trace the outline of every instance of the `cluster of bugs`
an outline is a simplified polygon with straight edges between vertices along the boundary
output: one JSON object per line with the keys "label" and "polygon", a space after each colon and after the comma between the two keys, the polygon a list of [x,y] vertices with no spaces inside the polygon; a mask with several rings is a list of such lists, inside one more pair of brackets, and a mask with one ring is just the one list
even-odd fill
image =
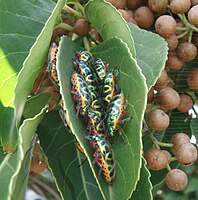
{"label": "cluster of bugs", "polygon": [[[74,71],[71,77],[71,94],[73,95],[73,99],[76,104],[76,117],[81,118],[86,125],[88,134],[85,137],[89,142],[94,151],[93,156],[93,164],[96,164],[99,168],[98,176],[102,173],[107,183],[112,184],[115,174],[115,159],[114,152],[110,144],[115,137],[116,132],[120,134],[123,140],[124,140],[121,129],[119,127],[120,124],[130,119],[125,117],[126,113],[125,111],[127,104],[123,91],[116,86],[116,78],[118,75],[118,71],[114,70],[113,71],[109,70],[108,63],[99,58],[93,60],[93,56],[88,51],[80,51],[76,53],[76,58],[71,61],[73,61]],[[58,47],[53,43],[50,49],[48,59],[49,63],[48,68],[49,75],[58,88],[59,84],[56,68],[56,55]],[[62,119],[65,125],[70,126],[70,123],[67,118],[67,114],[63,107],[63,100],[60,98],[59,107],[60,107],[59,112]],[[77,147],[80,152],[84,154],[84,150],[78,142]]]}

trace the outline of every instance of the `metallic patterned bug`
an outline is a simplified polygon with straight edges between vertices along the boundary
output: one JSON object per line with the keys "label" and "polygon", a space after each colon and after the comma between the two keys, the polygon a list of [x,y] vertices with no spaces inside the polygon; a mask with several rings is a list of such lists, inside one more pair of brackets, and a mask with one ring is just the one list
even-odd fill
{"label": "metallic patterned bug", "polygon": [[114,72],[108,72],[108,73],[104,79],[102,91],[103,96],[102,99],[103,97],[104,108],[108,108],[107,107],[109,104],[114,95],[115,95],[116,91],[116,87],[115,80],[116,76],[112,73]]}
{"label": "metallic patterned bug", "polygon": [[72,90],[71,92],[74,96],[74,101],[77,102],[77,108],[76,106],[77,112],[77,116],[79,115],[79,111],[82,116],[85,116],[87,112],[87,108],[90,107],[92,101],[92,97],[89,89],[87,84],[84,80],[84,79],[81,75],[76,72],[75,71],[72,75],[71,80]]}
{"label": "metallic patterned bug", "polygon": [[89,66],[82,61],[73,61],[75,70],[80,74],[82,75],[85,81],[86,81],[89,88],[91,92],[92,98],[95,99],[97,98],[98,89],[97,84],[98,86],[96,79],[96,78],[93,72]]}
{"label": "metallic patterned bug", "polygon": [[56,57],[58,50],[58,45],[57,47],[56,43],[52,43],[49,50],[48,57],[48,65],[47,70],[49,74],[50,79],[51,79],[54,84],[54,85],[59,87],[59,83],[57,71],[56,64]]}
{"label": "metallic patterned bug", "polygon": [[123,141],[124,139],[124,138],[120,129],[118,129],[119,124],[121,124],[125,122],[130,120],[132,118],[129,118],[123,119],[126,114],[125,110],[127,106],[127,101],[125,101],[125,97],[124,93],[120,90],[112,99],[109,105],[107,112],[106,123],[108,132],[108,136],[109,135],[113,137],[116,131],[118,130],[118,132],[122,137]]}
{"label": "metallic patterned bug", "polygon": [[106,76],[108,71],[108,68],[109,64],[105,63],[102,59],[98,58],[97,59],[93,61],[92,66],[92,67],[94,71],[97,76],[97,77],[100,81],[101,83]]}
{"label": "metallic patterned bug", "polygon": [[111,147],[108,141],[101,137],[97,135],[89,135],[84,137],[89,140],[91,145],[95,151],[93,155],[95,157],[92,163],[94,164],[96,163],[100,169],[99,170],[98,176],[100,176],[101,172],[103,174],[105,179],[107,183],[112,184],[112,182],[115,176],[115,161],[113,149]]}
{"label": "metallic patterned bug", "polygon": [[80,52],[76,52],[77,59],[79,62],[82,61],[88,66],[90,65],[92,60],[92,56],[89,52],[85,51],[78,51]]}

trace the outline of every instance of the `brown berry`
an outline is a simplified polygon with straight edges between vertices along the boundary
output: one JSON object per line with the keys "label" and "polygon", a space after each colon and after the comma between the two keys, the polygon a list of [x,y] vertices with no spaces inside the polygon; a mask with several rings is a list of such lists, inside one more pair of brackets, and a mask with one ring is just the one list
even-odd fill
{"label": "brown berry", "polygon": [[189,73],[187,77],[187,83],[190,89],[197,90],[198,90],[198,68],[193,68]]}
{"label": "brown berry", "polygon": [[194,58],[195,60],[195,58],[197,54],[197,49],[195,45],[193,43],[189,42],[183,42],[185,43],[180,43],[177,50],[177,56],[185,62],[188,61],[192,61]]}
{"label": "brown berry", "polygon": [[143,0],[127,0],[127,7],[130,9],[136,9],[141,6],[143,5]]}
{"label": "brown berry", "polygon": [[158,96],[158,101],[160,102],[161,108],[161,109],[166,111],[171,110],[172,110],[178,107],[180,103],[180,97],[178,93],[173,89],[169,87],[166,87],[158,91],[157,98]]}
{"label": "brown berry", "polygon": [[156,20],[155,24],[155,28],[156,32],[160,34],[163,37],[169,37],[174,34],[175,34],[176,28],[177,23],[176,23],[175,19],[171,16],[167,15],[163,15],[161,16]]}
{"label": "brown berry", "polygon": [[186,113],[187,112],[191,109],[193,105],[193,101],[191,97],[189,95],[185,94],[180,94],[180,103],[178,107],[177,106],[177,111],[178,109],[181,113],[182,112]]}
{"label": "brown berry", "polygon": [[161,85],[159,86],[163,85],[166,85],[168,83],[169,79],[168,75],[167,74],[166,70],[162,70],[161,74],[156,83],[156,85]]}
{"label": "brown berry", "polygon": [[164,13],[166,10],[166,8],[168,4],[168,0],[148,0],[148,6],[153,12],[158,13]]}
{"label": "brown berry", "polygon": [[128,22],[131,16],[130,15],[126,10],[122,9],[118,9],[118,10],[121,14],[124,19]]}
{"label": "brown berry", "polygon": [[144,155],[145,160],[146,158],[147,163],[147,167],[152,170],[160,170],[166,168],[166,167],[169,162],[169,160],[166,154],[162,150],[154,148],[150,148],[152,149],[148,149]]}
{"label": "brown berry", "polygon": [[176,153],[176,157],[177,161],[183,165],[189,165],[194,163],[197,159],[197,150],[193,144],[189,143],[185,143],[185,144],[180,145],[177,150]]}
{"label": "brown berry", "polygon": [[172,13],[177,14],[185,13],[186,12],[190,9],[191,3],[191,1],[189,0],[172,0],[170,3],[170,8],[172,12]]}
{"label": "brown berry", "polygon": [[198,0],[191,0],[191,5],[193,6],[198,5]]}
{"label": "brown berry", "polygon": [[73,31],[78,35],[80,36],[84,36],[89,32],[90,28],[89,22],[85,19],[78,19],[75,24],[74,27]]}
{"label": "brown berry", "polygon": [[174,50],[178,45],[178,39],[176,35],[174,34],[169,37],[165,38],[166,43],[167,42],[169,49],[170,50]]}
{"label": "brown berry", "polygon": [[140,26],[142,28],[148,29],[153,24],[154,20],[154,15],[152,11],[150,10],[151,9],[145,6],[141,6],[143,7],[139,7],[135,12],[134,17],[138,24],[138,26]]}
{"label": "brown berry", "polygon": [[180,145],[185,144],[190,142],[190,139],[188,135],[184,133],[175,133],[173,136],[172,134],[171,141],[173,144],[172,152],[175,154],[176,154],[177,150]]}
{"label": "brown berry", "polygon": [[179,58],[178,57],[176,53],[172,51],[170,51],[168,55],[168,58],[166,62],[166,68],[170,69],[168,70],[172,70],[174,71],[179,70],[183,67],[184,63],[184,61]]}
{"label": "brown berry", "polygon": [[192,7],[188,12],[188,20],[189,22],[197,27],[198,27],[198,5],[196,5]]}
{"label": "brown berry", "polygon": [[154,89],[152,86],[147,95],[147,103],[152,103],[154,99]]}
{"label": "brown berry", "polygon": [[38,156],[34,156],[31,161],[30,170],[32,172],[36,173],[40,173],[44,171],[47,167],[46,161],[43,159],[40,161],[39,162]]}
{"label": "brown berry", "polygon": [[170,121],[169,117],[164,111],[159,109],[156,109],[152,111],[148,114],[147,123],[151,128],[157,131],[161,131],[165,130],[168,126]]}
{"label": "brown berry", "polygon": [[166,183],[169,188],[174,191],[180,191],[184,189],[188,182],[188,179],[185,173],[179,169],[174,169],[170,171],[166,176]]}

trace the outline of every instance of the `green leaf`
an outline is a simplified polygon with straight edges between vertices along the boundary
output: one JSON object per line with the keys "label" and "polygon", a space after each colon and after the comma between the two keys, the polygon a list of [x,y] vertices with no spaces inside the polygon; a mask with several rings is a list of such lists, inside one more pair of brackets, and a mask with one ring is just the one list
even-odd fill
{"label": "green leaf", "polygon": [[[17,129],[19,126],[23,110],[27,97],[31,90],[35,79],[38,74],[41,67],[44,62],[48,49],[53,28],[58,16],[65,1],[64,0],[60,0],[55,8],[55,3],[49,0],[39,0],[35,1],[31,0],[26,1],[24,0],[16,0],[15,2],[4,0],[0,0],[0,55],[0,71],[1,75],[0,80],[0,99],[1,103],[0,108],[0,134],[3,141],[3,146],[5,151],[11,152],[15,151],[18,139],[18,133]],[[3,122],[11,121],[12,126],[5,126]]]}
{"label": "green leaf", "polygon": [[132,36],[133,36],[135,48],[136,50],[136,57],[138,65],[142,70],[142,71],[146,78],[146,81],[148,89],[150,89],[152,85],[153,86],[160,75],[162,70],[164,69],[166,60],[167,59],[168,49],[167,44],[163,38],[156,34],[139,28],[139,27],[131,23],[127,23],[131,31]]}
{"label": "green leaf", "polygon": [[[17,122],[19,122],[21,118],[24,106],[25,106],[26,99],[28,95],[31,91],[33,84],[46,58],[47,53],[48,51],[51,38],[53,29],[56,22],[60,14],[62,8],[65,2],[65,0],[59,0],[56,5],[49,17],[45,24],[42,24],[42,28],[43,28],[39,35],[37,36],[36,41],[31,48],[27,57],[23,64],[23,68],[21,70],[17,79],[17,82],[15,90],[15,98],[14,102],[16,109],[16,116]],[[44,4],[40,4],[43,6],[39,9],[43,9],[45,10]],[[31,25],[31,24],[32,18],[30,22],[30,26],[34,29],[35,27]],[[45,3],[49,3],[49,1]],[[34,15],[34,13],[31,14]]]}
{"label": "green leaf", "polygon": [[143,163],[141,168],[140,175],[140,179],[137,184],[136,189],[133,194],[131,198],[131,200],[151,200],[153,199],[151,191],[152,189],[152,185],[150,181],[150,176],[151,176],[149,171],[146,167],[146,162],[144,158],[142,158],[142,163]]}
{"label": "green leaf", "polygon": [[4,155],[2,149],[0,151],[1,160],[0,171],[0,182],[1,188],[0,186],[1,199],[13,199],[20,196],[20,197],[25,194],[25,186],[27,181],[29,170],[30,169],[26,166],[29,166],[30,156],[29,151],[30,151],[34,133],[35,133],[37,127],[40,122],[46,111],[46,108],[43,108],[40,113],[33,118],[26,119],[20,127],[19,132],[19,144],[15,153],[11,155],[9,154]]}
{"label": "green leaf", "polygon": [[136,185],[140,175],[141,159],[141,151],[142,147],[141,140],[141,123],[146,103],[146,93],[147,91],[144,78],[136,64],[135,60],[132,57],[127,45],[118,38],[113,38],[106,41],[91,51],[94,57],[99,57],[109,63],[111,70],[118,65],[119,73],[116,82],[118,85],[124,92],[128,101],[127,114],[126,118],[133,116],[132,120],[126,123],[121,127],[126,140],[125,144],[121,139],[112,145],[112,147],[115,153],[116,171],[116,176],[112,186],[109,186],[102,177],[102,180],[98,179],[98,167],[92,165],[93,155],[93,151],[88,142],[84,137],[84,133],[87,132],[85,127],[81,120],[76,118],[76,107],[71,94],[71,90],[70,77],[74,70],[72,62],[72,58],[75,58],[75,51],[79,51],[81,48],[67,37],[62,37],[59,46],[59,50],[57,56],[57,62],[58,76],[60,80],[60,92],[63,98],[66,112],[68,113],[68,118],[70,122],[72,131],[83,148],[84,149],[95,178],[104,198],[107,199],[126,199],[130,197]]}
{"label": "green leaf", "polygon": [[198,118],[195,118],[191,119],[191,121],[190,126],[192,134],[194,135],[196,139],[196,143],[198,144]]}
{"label": "green leaf", "polygon": [[74,199],[93,199],[102,200],[102,195],[101,197],[100,191],[97,185],[87,161],[81,166],[79,165],[87,158],[79,152],[76,147],[76,141],[74,137],[64,126],[61,120],[57,111],[52,111],[47,114],[43,119],[40,124],[37,132],[39,136],[41,146],[48,160],[49,168],[52,173],[54,179],[62,198],[67,200]]}
{"label": "green leaf", "polygon": [[94,28],[95,27],[105,41],[106,40],[115,37],[121,38],[128,46],[133,57],[135,58],[136,55],[134,46],[134,42],[132,37],[128,26],[126,22],[121,15],[117,10],[116,8],[112,6],[113,5],[109,3],[102,0],[91,0],[86,4],[85,9],[85,15],[87,19],[91,24]]}
{"label": "green leaf", "polygon": [[45,107],[45,106],[50,98],[50,94],[48,93],[40,93],[42,94],[38,94],[29,98],[26,103],[24,108],[23,117],[27,118],[31,118],[35,116],[35,115],[39,113],[42,108]]}

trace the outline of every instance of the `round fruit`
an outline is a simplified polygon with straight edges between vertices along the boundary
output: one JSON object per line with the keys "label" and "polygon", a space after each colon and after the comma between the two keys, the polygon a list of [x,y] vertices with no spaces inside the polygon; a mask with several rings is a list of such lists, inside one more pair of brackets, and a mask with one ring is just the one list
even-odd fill
{"label": "round fruit", "polygon": [[178,93],[173,89],[169,87],[166,87],[158,91],[157,97],[160,104],[161,105],[161,109],[166,111],[171,110],[172,110],[178,107],[180,103],[180,97]]}
{"label": "round fruit", "polygon": [[177,150],[176,153],[176,157],[177,161],[183,165],[189,165],[194,163],[197,159],[197,150],[193,144],[189,143],[185,143],[185,144],[180,145]]}
{"label": "round fruit", "polygon": [[176,53],[172,51],[170,51],[168,55],[168,58],[166,62],[166,68],[171,69],[169,70],[174,70],[174,71],[178,70],[182,68],[184,64],[184,61],[177,57]]}
{"label": "round fruit", "polygon": [[195,45],[193,43],[189,42],[183,42],[185,43],[180,43],[177,50],[177,56],[185,62],[187,61],[191,61],[196,57],[197,53],[197,49]]}
{"label": "round fruit", "polygon": [[151,9],[145,6],[141,6],[143,7],[139,7],[135,12],[134,17],[138,24],[138,26],[140,26],[142,28],[147,28],[145,29],[151,28],[149,27],[153,24],[154,20],[154,15],[152,11],[150,10]]}
{"label": "round fruit", "polygon": [[166,10],[166,8],[168,4],[168,0],[148,0],[148,6],[153,12],[158,13],[164,13]]}
{"label": "round fruit", "polygon": [[198,0],[191,0],[191,4],[192,6],[197,5],[198,5]]}
{"label": "round fruit", "polygon": [[162,70],[161,74],[156,83],[156,85],[160,86],[165,85],[168,83],[169,79],[168,75],[167,74],[166,70]]}
{"label": "round fruit", "polygon": [[83,19],[78,19],[75,24],[74,26],[74,30],[73,30],[76,34],[80,36],[84,36],[89,32],[90,28],[89,22],[87,20]]}
{"label": "round fruit", "polygon": [[192,7],[188,12],[188,20],[189,22],[197,27],[198,27],[198,5],[196,5]]}
{"label": "round fruit", "polygon": [[143,1],[141,0],[127,0],[127,7],[130,9],[136,9],[141,6],[143,5]]}
{"label": "round fruit", "polygon": [[198,68],[193,68],[189,73],[187,77],[187,83],[190,89],[197,90],[198,90]]}
{"label": "round fruit", "polygon": [[167,42],[169,49],[170,50],[174,50],[178,45],[178,39],[176,35],[174,34],[169,37],[165,38],[166,43]]}
{"label": "round fruit", "polygon": [[175,154],[176,154],[178,147],[183,144],[190,143],[190,139],[188,135],[184,133],[175,133],[173,136],[172,134],[171,141],[173,144],[172,152]]}
{"label": "round fruit", "polygon": [[156,20],[155,24],[155,28],[156,32],[160,34],[163,37],[169,37],[174,34],[175,34],[176,28],[177,23],[176,23],[175,19],[171,16],[167,15],[163,15],[161,16]]}
{"label": "round fruit", "polygon": [[187,112],[191,109],[193,105],[193,101],[191,97],[189,95],[185,94],[180,94],[180,103],[178,107],[177,106],[177,111],[178,109],[181,113],[182,112],[186,113]]}
{"label": "round fruit", "polygon": [[187,177],[185,173],[179,169],[174,169],[170,171],[166,176],[166,183],[169,188],[174,191],[180,191],[184,189],[188,182],[188,181]]}
{"label": "round fruit", "polygon": [[154,99],[154,89],[152,86],[147,95],[147,103],[152,103]]}
{"label": "round fruit", "polygon": [[148,114],[147,123],[152,129],[153,129],[157,131],[161,131],[165,130],[168,126],[170,121],[169,117],[163,110],[157,109],[152,111]]}
{"label": "round fruit", "polygon": [[166,155],[168,159],[169,163],[168,164],[170,163],[171,155],[168,151],[164,150],[162,150]]}
{"label": "round fruit", "polygon": [[166,167],[169,162],[169,160],[166,154],[166,152],[165,154],[162,150],[155,148],[150,148],[152,149],[148,149],[144,155],[145,160],[146,158],[147,163],[147,167],[152,170],[160,170],[166,168]]}
{"label": "round fruit", "polygon": [[36,173],[40,173],[44,171],[47,167],[47,166],[46,162],[43,158],[41,162],[39,162],[38,157],[39,156],[34,156],[31,161],[30,170],[32,172]]}
{"label": "round fruit", "polygon": [[190,9],[191,3],[191,1],[189,0],[172,0],[170,3],[170,8],[172,12],[172,13],[177,14],[185,13],[186,12]]}
{"label": "round fruit", "polygon": [[118,9],[118,10],[121,14],[124,19],[128,22],[131,16],[130,15],[126,10],[122,9]]}

